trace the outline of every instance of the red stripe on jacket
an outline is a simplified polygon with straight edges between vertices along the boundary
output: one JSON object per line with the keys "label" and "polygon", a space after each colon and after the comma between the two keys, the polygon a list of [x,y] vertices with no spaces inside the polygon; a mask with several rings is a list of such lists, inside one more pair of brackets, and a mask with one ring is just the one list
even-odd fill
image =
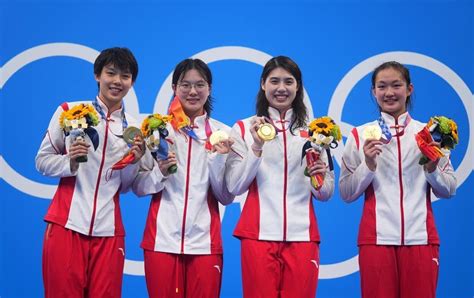
{"label": "red stripe on jacket", "polygon": [[60,225],[65,226],[67,222],[70,210],[72,199],[74,193],[76,181],[76,176],[70,177],[63,177],[61,178],[57,189],[47,213],[43,220],[55,223]]}
{"label": "red stripe on jacket", "polygon": [[233,235],[239,238],[259,239],[260,215],[259,197],[257,184],[255,178],[249,188],[249,189],[245,204],[238,222]]}
{"label": "red stripe on jacket", "polygon": [[221,229],[221,224],[219,212],[219,207],[218,203],[213,194],[211,188],[209,188],[207,198],[207,202],[210,214],[210,250],[211,254],[223,254],[222,246]]}
{"label": "red stripe on jacket", "polygon": [[243,123],[240,119],[238,122],[237,120],[237,124],[238,124],[240,128],[241,134],[243,141],[245,138],[245,128]]}
{"label": "red stripe on jacket", "polygon": [[125,235],[125,230],[123,224],[121,215],[120,200],[120,191],[121,187],[120,186],[113,198],[114,204],[114,215],[115,235],[121,235],[119,236]]}
{"label": "red stripe on jacket", "polygon": [[427,238],[428,244],[435,244],[439,245],[440,241],[438,233],[435,224],[434,218],[431,201],[431,187],[428,183],[426,193],[426,201],[427,211],[426,224]]}
{"label": "red stripe on jacket", "polygon": [[309,237],[310,241],[318,242],[319,243],[320,242],[320,238],[318,226],[314,208],[313,200],[312,195],[310,195],[309,206]]}
{"label": "red stripe on jacket", "polygon": [[155,247],[155,243],[157,234],[157,217],[160,206],[161,199],[162,195],[162,191],[158,193],[153,195],[151,200],[148,214],[146,223],[146,227],[144,231],[143,239],[141,243],[141,247],[142,249],[154,251]]}
{"label": "red stripe on jacket", "polygon": [[360,223],[358,239],[358,245],[369,244],[376,244],[377,240],[376,227],[376,199],[372,183],[367,188],[365,192],[365,197],[363,211],[362,219]]}
{"label": "red stripe on jacket", "polygon": [[360,143],[358,133],[358,132],[356,128],[353,128],[351,132],[352,133],[354,137],[356,142],[356,146],[359,151]]}

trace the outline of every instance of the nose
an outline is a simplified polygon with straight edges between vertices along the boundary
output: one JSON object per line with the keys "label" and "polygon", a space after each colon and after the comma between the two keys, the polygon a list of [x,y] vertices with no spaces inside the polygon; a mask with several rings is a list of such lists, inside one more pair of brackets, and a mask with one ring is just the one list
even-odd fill
{"label": "nose", "polygon": [[394,95],[394,91],[392,87],[388,86],[386,91],[385,95],[388,96]]}
{"label": "nose", "polygon": [[121,84],[122,82],[121,76],[117,74],[113,76],[112,81],[115,84]]}
{"label": "nose", "polygon": [[277,91],[284,91],[286,90],[285,86],[283,82],[280,82],[277,87]]}
{"label": "nose", "polygon": [[194,93],[198,93],[197,92],[195,84],[191,84],[190,87],[189,93],[196,94]]}

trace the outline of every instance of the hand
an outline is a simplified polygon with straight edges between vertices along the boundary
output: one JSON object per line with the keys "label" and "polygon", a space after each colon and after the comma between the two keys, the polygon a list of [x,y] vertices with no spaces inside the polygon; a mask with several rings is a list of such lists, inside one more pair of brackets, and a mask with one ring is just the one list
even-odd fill
{"label": "hand", "polygon": [[368,167],[371,171],[375,171],[377,166],[376,159],[377,156],[382,152],[382,148],[380,147],[384,144],[379,140],[367,140],[364,142],[363,149],[365,157],[365,161]]}
{"label": "hand", "polygon": [[308,165],[308,173],[310,176],[314,176],[317,174],[321,174],[324,178],[325,173],[326,173],[328,168],[326,164],[320,159],[319,159],[312,165]]}
{"label": "hand", "polygon": [[[428,173],[432,173],[436,168],[439,162],[439,158],[434,161],[429,160],[425,165],[424,163],[424,168]],[[439,148],[441,148],[441,144],[433,141],[434,142],[429,143],[428,146],[435,146]]]}
{"label": "hand", "polygon": [[262,149],[264,144],[264,140],[263,140],[258,136],[257,132],[260,126],[266,122],[264,117],[254,117],[251,121],[251,123],[250,132],[253,138],[254,142],[251,147],[254,152],[257,156],[261,156]]}
{"label": "hand", "polygon": [[175,152],[171,152],[171,150],[168,154],[168,159],[158,160],[158,165],[160,170],[164,177],[168,175],[168,169],[172,166],[177,164],[177,161]]}
{"label": "hand", "polygon": [[145,142],[143,138],[141,136],[137,135],[134,139],[134,143],[132,147],[131,148],[130,152],[134,154],[135,156],[135,158],[133,162],[134,163],[138,162],[145,153],[146,149]]}
{"label": "hand", "polygon": [[232,150],[231,147],[234,143],[234,141],[232,138],[228,138],[228,139],[218,143],[214,145],[213,146],[211,151],[214,152],[216,152],[220,154],[227,154]]}
{"label": "hand", "polygon": [[87,156],[90,145],[82,139],[78,138],[77,140],[73,142],[69,148],[68,157],[69,155],[70,161],[70,166],[71,172],[76,172],[79,167],[79,163],[75,159],[81,156]]}

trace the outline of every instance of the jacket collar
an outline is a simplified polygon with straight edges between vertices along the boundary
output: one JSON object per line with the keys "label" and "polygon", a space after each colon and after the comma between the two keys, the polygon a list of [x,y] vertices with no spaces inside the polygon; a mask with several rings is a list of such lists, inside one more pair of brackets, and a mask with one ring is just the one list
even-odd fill
{"label": "jacket collar", "polygon": [[293,109],[290,109],[285,112],[284,115],[281,115],[279,110],[272,107],[268,108],[269,115],[275,126],[279,129],[287,130],[291,123],[293,116]]}
{"label": "jacket collar", "polygon": [[411,118],[408,112],[406,112],[402,114],[396,119],[391,115],[387,113],[383,112],[381,112],[381,116],[387,125],[387,126],[391,128],[395,127],[395,125],[406,127],[408,124]]}
{"label": "jacket collar", "polygon": [[123,103],[122,106],[120,108],[115,111],[114,111],[110,116],[108,110],[108,108],[102,101],[99,96],[96,96],[96,99],[98,104],[103,111],[106,118],[109,115],[109,119],[110,118],[121,118],[123,107]]}

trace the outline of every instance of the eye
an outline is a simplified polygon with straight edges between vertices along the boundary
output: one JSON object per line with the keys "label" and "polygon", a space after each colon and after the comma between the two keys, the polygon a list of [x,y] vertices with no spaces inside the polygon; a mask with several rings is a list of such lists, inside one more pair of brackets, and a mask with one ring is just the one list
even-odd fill
{"label": "eye", "polygon": [[292,79],[289,79],[285,80],[285,82],[286,85],[290,85],[294,84],[294,80]]}
{"label": "eye", "polygon": [[197,88],[200,89],[204,89],[206,87],[206,83],[204,82],[198,82],[196,85]]}
{"label": "eye", "polygon": [[271,78],[270,83],[274,85],[279,83],[279,80],[277,79],[272,79]]}

